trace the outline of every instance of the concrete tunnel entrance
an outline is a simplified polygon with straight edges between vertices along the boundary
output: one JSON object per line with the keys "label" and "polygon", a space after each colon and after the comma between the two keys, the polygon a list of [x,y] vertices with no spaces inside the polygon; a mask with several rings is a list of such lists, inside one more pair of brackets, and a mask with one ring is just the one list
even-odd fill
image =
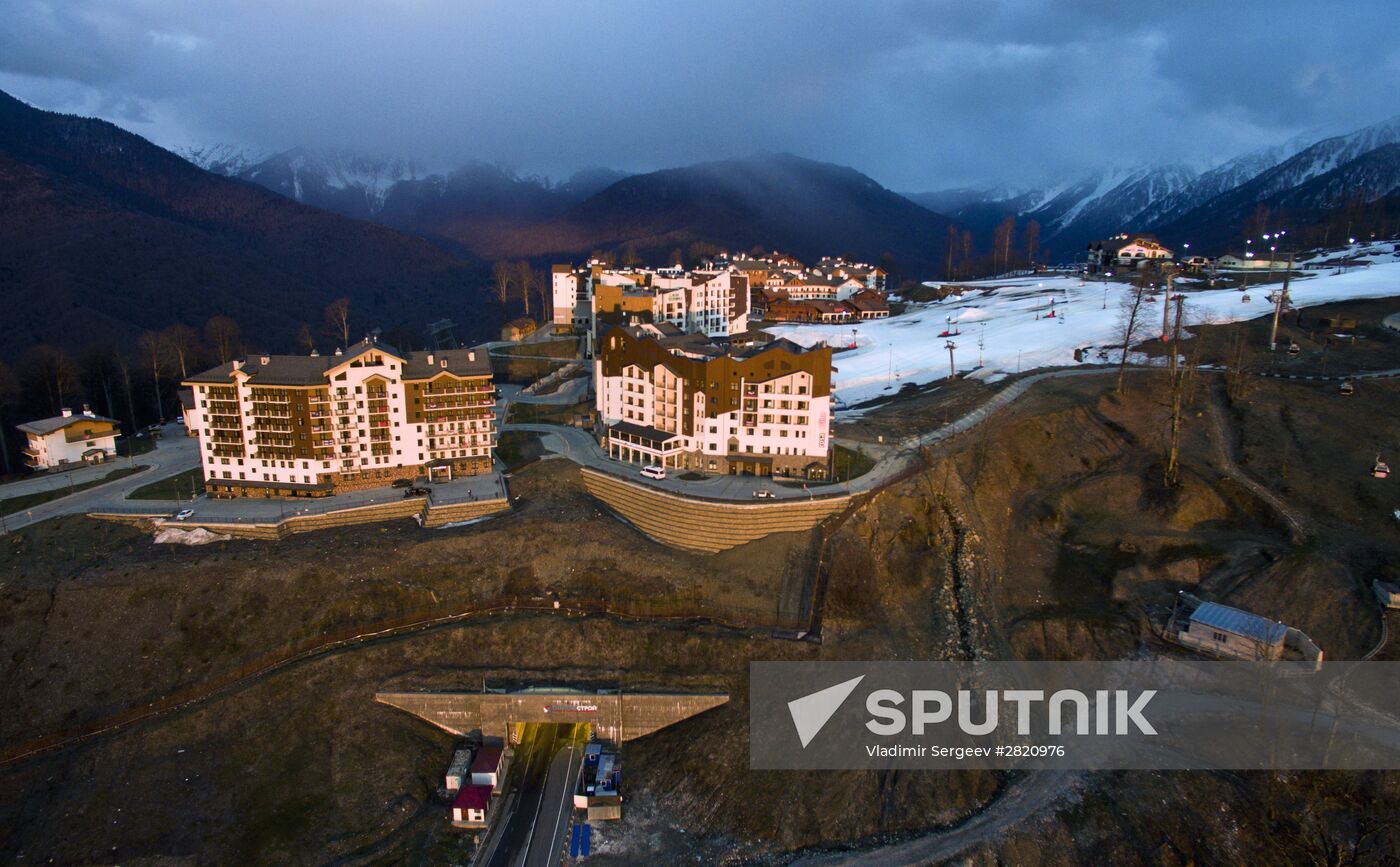
{"label": "concrete tunnel entrance", "polygon": [[728,702],[729,694],[712,694],[588,692],[565,688],[533,688],[507,693],[455,692],[377,692],[375,701],[401,709],[460,737],[478,729],[485,737],[519,738],[516,727],[526,724],[586,724],[599,739],[620,743],[641,737]]}

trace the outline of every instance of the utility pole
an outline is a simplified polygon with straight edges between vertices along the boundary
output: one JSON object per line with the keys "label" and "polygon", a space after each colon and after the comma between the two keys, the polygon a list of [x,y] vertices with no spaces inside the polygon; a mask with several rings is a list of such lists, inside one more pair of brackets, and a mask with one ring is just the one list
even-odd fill
{"label": "utility pole", "polygon": [[984,367],[983,352],[985,340],[985,332],[986,322],[985,320],[979,324],[981,324],[981,329],[979,333],[979,337],[978,344],[979,352],[978,369]]}
{"label": "utility pole", "polygon": [[950,370],[949,379],[955,378],[956,374],[956,370],[954,360],[954,351],[957,345],[951,340],[946,341],[946,348],[948,349],[950,361]]}
{"label": "utility pole", "polygon": [[1165,280],[1165,294],[1163,306],[1163,316],[1161,338],[1162,343],[1169,341],[1169,310],[1172,294],[1172,275],[1168,273]]}
{"label": "utility pole", "polygon": [[1281,290],[1276,293],[1275,306],[1272,323],[1269,347],[1271,352],[1276,350],[1278,328],[1281,315],[1288,293],[1289,281],[1293,264],[1293,256],[1290,252],[1287,269]]}
{"label": "utility pole", "polygon": [[[1184,295],[1178,295],[1176,301],[1175,328],[1172,337],[1170,357],[1171,371],[1170,375],[1172,411],[1170,441],[1164,482],[1169,485],[1176,485],[1178,478],[1178,461],[1185,372],[1184,365],[1179,365],[1177,355],[1179,350]],[[1168,306],[1170,299],[1163,306]]]}

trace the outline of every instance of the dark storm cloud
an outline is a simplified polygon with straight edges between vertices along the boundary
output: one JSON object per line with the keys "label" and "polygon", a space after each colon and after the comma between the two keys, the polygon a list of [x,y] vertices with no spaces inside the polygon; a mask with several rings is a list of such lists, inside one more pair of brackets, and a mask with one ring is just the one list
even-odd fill
{"label": "dark storm cloud", "polygon": [[914,2],[502,3],[450,0],[304,0],[197,3],[179,0],[0,0],[0,87],[46,108],[99,114],[169,146],[230,141],[268,150],[301,144],[409,154],[443,167],[476,157],[554,175],[592,164],[639,170],[768,150],[783,150],[856,166],[898,190],[976,182],[1020,183],[1102,167],[1173,161],[1206,162],[1281,140],[1305,129],[1356,127],[1400,112],[1400,53],[1393,13],[1383,3],[1233,2]]}

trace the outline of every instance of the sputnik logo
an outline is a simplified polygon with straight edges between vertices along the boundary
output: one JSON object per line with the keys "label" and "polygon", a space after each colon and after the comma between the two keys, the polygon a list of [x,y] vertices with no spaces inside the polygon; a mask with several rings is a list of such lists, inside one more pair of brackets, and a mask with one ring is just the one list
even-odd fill
{"label": "sputnik logo", "polygon": [[857,677],[807,695],[789,702],[788,707],[801,743],[804,749],[816,736],[863,679],[864,675]]}

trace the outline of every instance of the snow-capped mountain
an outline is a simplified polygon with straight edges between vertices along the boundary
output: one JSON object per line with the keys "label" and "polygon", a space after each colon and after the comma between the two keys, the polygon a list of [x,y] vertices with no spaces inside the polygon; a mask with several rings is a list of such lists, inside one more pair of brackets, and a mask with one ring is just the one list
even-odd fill
{"label": "snow-capped mountain", "polygon": [[1315,143],[1320,136],[1316,131],[1296,136],[1281,144],[1267,146],[1241,155],[1199,174],[1194,181],[1172,194],[1163,197],[1150,205],[1134,219],[1142,226],[1156,226],[1165,224],[1219,195],[1246,183],[1263,172],[1283,162]]}
{"label": "snow-capped mountain", "polygon": [[214,144],[212,145],[193,145],[181,148],[177,148],[175,152],[190,162],[213,173],[235,178],[251,167],[267,159],[267,155],[259,151],[232,144]]}
{"label": "snow-capped mountain", "polygon": [[1122,230],[1122,226],[1139,226],[1138,216],[1158,202],[1180,194],[1196,180],[1197,174],[1186,166],[1172,165],[1154,168],[1114,168],[1085,177],[1027,189],[962,189],[910,195],[914,201],[953,218],[959,225],[970,230],[979,244],[987,244],[994,226],[1011,215],[1021,224],[1033,219],[1041,225],[1043,247],[1058,251],[1076,250],[1096,238]]}
{"label": "snow-capped mountain", "polygon": [[1120,230],[1122,226],[1134,224],[1141,213],[1156,202],[1180,192],[1195,180],[1197,174],[1185,166],[1170,165],[1156,168],[1109,171],[1074,184],[1039,207],[1022,213],[1024,218],[1040,221],[1046,242],[1061,248],[1076,247],[1081,243]]}
{"label": "snow-capped mountain", "polygon": [[297,147],[254,161],[215,153],[217,161],[210,162],[208,154],[192,160],[210,170],[252,182],[298,201],[361,219],[373,219],[384,206],[385,200],[397,183],[418,179],[427,173],[411,159],[397,156],[371,156],[342,150],[314,149]]}
{"label": "snow-capped mountain", "polygon": [[1287,141],[1243,154],[1201,173],[1179,164],[1152,168],[1111,169],[1082,178],[1031,189],[961,188],[909,196],[917,202],[951,216],[961,228],[969,229],[980,246],[986,247],[996,224],[1013,215],[1021,225],[1033,219],[1041,223],[1041,246],[1053,256],[1070,255],[1088,242],[1122,231],[1153,231],[1183,239],[1224,242],[1238,233],[1245,217],[1260,204],[1302,210],[1332,208],[1341,197],[1359,194],[1367,200],[1400,193],[1394,180],[1400,176],[1400,154],[1389,146],[1400,144],[1400,116],[1347,134],[1322,137],[1320,132],[1304,133]]}

